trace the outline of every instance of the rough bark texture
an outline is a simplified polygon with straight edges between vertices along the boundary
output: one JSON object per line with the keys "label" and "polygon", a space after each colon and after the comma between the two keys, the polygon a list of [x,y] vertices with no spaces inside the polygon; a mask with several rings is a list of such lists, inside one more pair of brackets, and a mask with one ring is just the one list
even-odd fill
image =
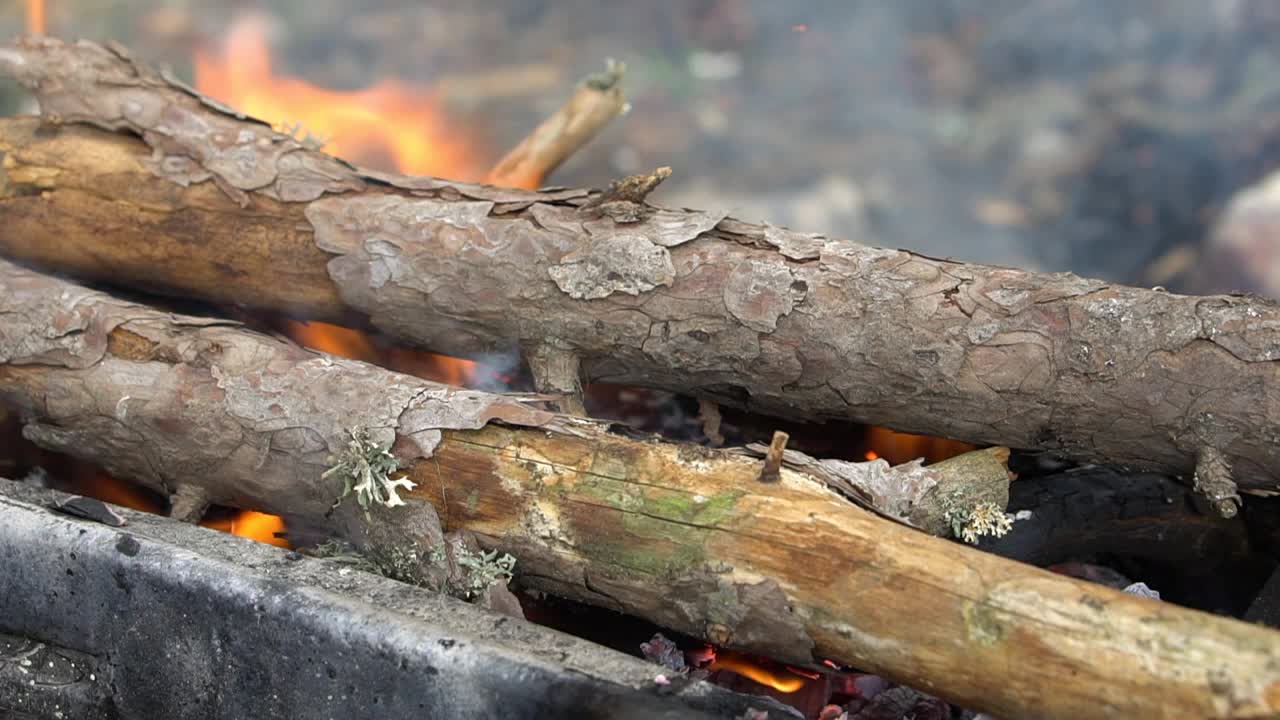
{"label": "rough bark texture", "polygon": [[[665,388],[765,413],[812,418],[846,418],[980,443],[1041,448],[1075,458],[1190,475],[1199,457],[1220,457],[1242,489],[1280,488],[1280,307],[1258,298],[1185,297],[1078,278],[951,262],[736,221],[715,213],[637,206],[626,216],[584,210],[586,190],[534,193],[361,171],[201,99],[116,49],[39,39],[0,49],[0,68],[35,90],[47,119],[85,122],[141,135],[142,142],[84,129],[39,130],[28,121],[7,121],[3,130],[7,173],[0,251],[70,271],[217,300],[242,302],[340,322],[354,310],[380,329],[420,346],[458,356],[547,342],[577,354],[585,379]],[[1233,503],[1230,484],[1214,488],[1223,502]]]}
{"label": "rough bark texture", "polygon": [[[828,658],[868,669],[1008,718],[1242,718],[1280,711],[1280,633],[1088,585],[928,536],[859,509],[786,461],[776,482],[759,483],[761,462],[746,454],[611,436],[592,421],[544,412],[530,399],[459,390],[316,353],[222,322],[162,313],[0,262],[0,401],[19,410],[28,437],[45,447],[98,462],[113,472],[169,494],[196,485],[205,499],[325,522],[342,483],[322,478],[327,456],[344,448],[352,426],[365,426],[394,449],[416,487],[405,493],[405,506],[338,514],[369,551],[424,557],[435,541],[414,532],[425,516],[476,534],[485,545],[514,554],[522,581],[551,592],[637,615],[667,627],[796,663]],[[800,457],[802,467],[833,473],[839,468]]]}
{"label": "rough bark texture", "polygon": [[[279,479],[270,469],[263,476],[291,488],[332,464],[327,457],[348,446],[351,431],[364,427],[378,445],[392,444],[403,463],[428,458],[445,429],[479,428],[491,420],[594,438],[603,435],[605,424],[541,409],[559,398],[555,395],[499,395],[465,390],[306,350],[244,329],[236,322],[169,315],[0,261],[0,368],[19,373],[22,366],[54,363],[80,370],[111,357],[134,363],[156,361],[191,365],[208,370],[222,407],[207,408],[187,402],[194,390],[178,387],[185,378],[163,376],[164,367],[151,364],[146,380],[128,376],[136,366],[110,367],[86,383],[152,389],[120,395],[112,411],[121,421],[138,402],[162,418],[183,417],[210,434],[210,442],[176,449],[165,461],[136,452],[127,441],[132,435],[108,422],[99,438],[57,439],[42,435],[57,428],[29,424],[24,432],[37,442],[75,449],[77,441],[94,444],[93,457],[121,477],[148,476],[150,484],[170,496],[175,516],[192,516],[213,502],[253,508],[266,504],[269,490],[243,496],[244,480],[278,459],[272,452],[287,447],[290,465]],[[947,535],[946,510],[990,502],[1003,508],[1008,498],[1008,449],[990,447],[925,467],[919,460],[892,467],[884,460],[856,463],[833,459],[819,460],[791,450],[786,452],[785,465],[849,499],[899,522],[940,535]],[[13,399],[13,405],[39,417],[60,418],[91,414],[101,406],[93,394],[80,394],[80,379],[72,379],[69,387],[47,387],[40,396],[61,398],[67,405],[33,408],[29,394]],[[267,437],[239,437],[232,426],[247,423]],[[299,515],[315,518],[322,507],[309,501],[296,508]],[[721,451],[721,456],[756,457],[751,449]],[[181,337],[186,325],[203,328],[198,337]],[[221,438],[233,448],[211,442]],[[46,378],[41,372],[21,377]],[[299,464],[297,453],[311,459]]]}

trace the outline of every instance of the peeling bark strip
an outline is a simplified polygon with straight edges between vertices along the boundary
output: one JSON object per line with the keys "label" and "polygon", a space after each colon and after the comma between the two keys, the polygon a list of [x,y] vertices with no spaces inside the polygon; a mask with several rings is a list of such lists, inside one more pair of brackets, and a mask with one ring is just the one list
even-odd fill
{"label": "peeling bark strip", "polygon": [[354,311],[404,341],[456,356],[551,341],[577,356],[585,379],[658,387],[779,416],[851,419],[974,442],[1050,450],[1074,458],[1190,475],[1200,457],[1220,458],[1233,476],[1212,479],[1221,507],[1230,511],[1234,489],[1280,489],[1280,307],[1258,298],[1177,296],[1078,278],[951,262],[736,221],[717,213],[644,208],[623,218],[583,210],[588,191],[526,192],[361,171],[197,96],[115,49],[34,38],[0,50],[0,68],[35,91],[46,118],[137,133],[146,144],[83,129],[38,132],[28,121],[6,121],[1,142],[7,152],[0,251],[61,269],[211,299],[284,309],[309,317],[341,321]]}
{"label": "peeling bark strip", "polygon": [[[226,323],[155,311],[0,262],[0,401],[19,410],[27,436],[42,446],[101,463],[114,473],[181,497],[194,485],[206,500],[325,522],[341,482],[321,479],[326,455],[343,447],[352,424],[362,424],[390,442],[416,485],[399,508],[375,508],[371,526],[357,510],[343,519],[369,552],[430,553],[429,541],[413,530],[437,514],[449,528],[472,530],[487,546],[515,554],[523,581],[556,594],[624,611],[703,638],[800,663],[827,658],[873,670],[963,704],[1012,718],[1246,718],[1280,711],[1280,632],[1092,586],[935,538],[867,513],[831,492],[797,466],[846,477],[853,467],[786,453],[777,483],[759,483],[760,460],[738,453],[610,436],[596,422],[540,411],[530,399],[458,390],[312,352]],[[990,462],[991,451],[983,451],[962,464]],[[918,477],[899,477],[897,484],[930,484]],[[865,464],[884,480],[885,464]]]}

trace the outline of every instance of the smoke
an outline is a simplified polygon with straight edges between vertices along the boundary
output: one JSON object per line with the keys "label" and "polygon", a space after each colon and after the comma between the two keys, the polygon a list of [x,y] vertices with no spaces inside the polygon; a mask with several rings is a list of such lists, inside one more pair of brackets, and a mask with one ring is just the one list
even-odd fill
{"label": "smoke", "polygon": [[508,392],[526,390],[528,382],[524,379],[527,375],[523,367],[523,362],[519,352],[515,348],[503,351],[484,353],[473,357],[477,364],[475,371],[468,383],[471,388],[488,392]]}
{"label": "smoke", "polygon": [[701,153],[691,150],[679,163],[672,188],[677,204],[731,208],[736,215],[939,256],[1085,273],[1130,282],[1149,281],[1151,264],[1180,245],[1200,246],[1222,204],[1280,161],[1270,110],[1280,95],[1273,71],[1280,54],[1272,40],[1280,12],[1257,0],[1143,0],[1118,4],[1107,0],[930,0],[787,3],[752,0],[746,13],[752,20],[746,40],[716,48],[719,69],[737,54],[738,75],[701,80],[687,101],[702,130]]}

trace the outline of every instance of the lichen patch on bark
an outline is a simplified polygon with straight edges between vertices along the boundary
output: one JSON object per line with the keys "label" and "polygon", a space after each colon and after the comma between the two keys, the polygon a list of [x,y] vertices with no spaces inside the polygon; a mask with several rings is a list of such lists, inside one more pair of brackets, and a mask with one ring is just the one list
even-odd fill
{"label": "lichen patch on bark", "polygon": [[676,277],[669,252],[663,247],[656,245],[643,235],[618,233],[587,244],[583,247],[564,256],[560,263],[549,268],[548,272],[562,291],[576,299],[600,299],[616,293],[636,295],[662,285],[670,286]]}

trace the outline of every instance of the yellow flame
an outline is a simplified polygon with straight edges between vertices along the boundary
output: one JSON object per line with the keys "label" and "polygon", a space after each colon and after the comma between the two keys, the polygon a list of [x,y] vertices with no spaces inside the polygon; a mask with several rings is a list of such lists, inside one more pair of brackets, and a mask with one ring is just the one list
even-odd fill
{"label": "yellow flame", "polygon": [[200,522],[202,526],[284,548],[291,547],[286,539],[275,535],[284,532],[285,526],[283,519],[278,516],[247,510],[243,510],[233,517],[215,520],[208,520]]}
{"label": "yellow flame", "polygon": [[196,87],[202,92],[283,130],[298,128],[325,142],[325,151],[343,158],[412,174],[473,180],[482,174],[473,164],[478,155],[468,147],[461,129],[448,126],[431,93],[390,79],[359,91],[340,91],[315,86],[301,79],[274,73],[264,17],[251,14],[241,16],[227,34],[220,53],[197,50],[194,61]]}
{"label": "yellow flame", "polygon": [[716,657],[707,668],[711,670],[729,670],[764,685],[783,693],[792,693],[801,689],[806,683],[806,679],[789,672],[783,671],[775,671],[735,654],[724,651],[719,651]]}
{"label": "yellow flame", "polygon": [[867,460],[883,458],[893,465],[904,463],[922,457],[929,463],[937,462],[976,449],[974,445],[942,438],[901,433],[882,427],[875,426],[868,429],[868,443],[873,449],[867,452],[865,456]]}

